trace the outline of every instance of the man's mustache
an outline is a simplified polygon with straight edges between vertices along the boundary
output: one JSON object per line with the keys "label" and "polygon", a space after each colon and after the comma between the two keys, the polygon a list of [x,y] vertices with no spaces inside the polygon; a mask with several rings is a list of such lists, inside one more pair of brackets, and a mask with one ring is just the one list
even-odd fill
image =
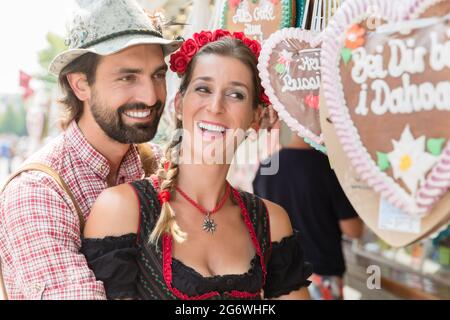
{"label": "man's mustache", "polygon": [[146,110],[155,108],[159,109],[163,107],[164,105],[162,101],[160,100],[158,100],[154,105],[150,106],[146,105],[148,104],[141,103],[137,103],[125,104],[118,108],[118,112],[121,113],[131,110],[139,111],[140,110]]}

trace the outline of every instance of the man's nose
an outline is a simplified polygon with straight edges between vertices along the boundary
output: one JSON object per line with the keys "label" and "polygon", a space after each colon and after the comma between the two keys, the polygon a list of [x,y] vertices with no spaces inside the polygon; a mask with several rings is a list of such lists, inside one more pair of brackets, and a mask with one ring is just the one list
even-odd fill
{"label": "man's nose", "polygon": [[146,104],[147,106],[151,106],[155,105],[158,100],[157,94],[153,82],[150,80],[145,80],[139,87],[137,93],[136,99],[138,102]]}

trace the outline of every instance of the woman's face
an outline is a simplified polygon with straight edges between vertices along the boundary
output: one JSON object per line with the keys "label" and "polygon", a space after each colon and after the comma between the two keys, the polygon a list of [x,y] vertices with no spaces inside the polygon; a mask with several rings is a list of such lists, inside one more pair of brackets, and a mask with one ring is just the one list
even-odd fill
{"label": "woman's face", "polygon": [[184,95],[178,95],[175,102],[177,112],[182,114],[182,119],[184,132],[183,139],[183,157],[187,156],[185,148],[188,147],[191,151],[189,156],[194,156],[194,161],[199,161],[201,155],[202,162],[215,163],[230,163],[237,147],[245,139],[245,133],[256,120],[257,110],[253,108],[254,86],[250,69],[236,58],[208,54],[198,58],[192,74],[191,80]]}

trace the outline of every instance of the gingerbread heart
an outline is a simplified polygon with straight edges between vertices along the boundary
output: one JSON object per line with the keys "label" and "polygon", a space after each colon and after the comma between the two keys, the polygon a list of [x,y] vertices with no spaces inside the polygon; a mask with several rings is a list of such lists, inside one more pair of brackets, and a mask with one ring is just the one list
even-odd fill
{"label": "gingerbread heart", "polygon": [[[428,236],[443,225],[447,225],[450,218],[450,193],[447,193],[432,209],[424,218],[414,217],[404,214],[400,217],[394,214],[384,211],[380,194],[367,185],[357,174],[354,167],[343,150],[334,126],[329,120],[329,112],[323,96],[323,89],[322,87],[320,103],[321,126],[327,148],[327,154],[330,160],[330,163],[336,175],[343,190],[346,194],[352,205],[367,227],[371,229],[378,237],[391,246],[396,247],[404,247],[423,238]],[[387,213],[390,224],[384,224]]]}
{"label": "gingerbread heart", "polygon": [[321,41],[319,36],[309,31],[292,28],[286,28],[274,33],[263,45],[260,56],[258,66],[263,87],[279,116],[292,130],[319,149],[323,149],[323,140],[320,127],[319,112],[319,93],[321,81],[320,70],[320,59]]}
{"label": "gingerbread heart", "polygon": [[225,0],[222,8],[220,24],[221,28],[234,32],[243,32],[248,36],[262,42],[270,36],[274,32],[282,28],[291,27],[295,24],[295,14],[296,0]]}
{"label": "gingerbread heart", "polygon": [[401,8],[397,2],[390,0],[347,0],[335,15],[323,35],[322,56],[322,74],[324,94],[331,118],[342,146],[359,176],[386,200],[407,214],[423,216],[431,210],[448,190],[450,184],[450,0],[418,0],[409,2],[409,7]]}

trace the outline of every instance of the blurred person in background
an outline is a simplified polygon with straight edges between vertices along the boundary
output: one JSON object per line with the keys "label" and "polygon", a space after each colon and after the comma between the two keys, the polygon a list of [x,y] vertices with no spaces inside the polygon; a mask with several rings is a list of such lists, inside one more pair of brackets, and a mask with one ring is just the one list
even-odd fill
{"label": "blurred person in background", "polygon": [[345,262],[341,242],[343,234],[351,238],[358,238],[362,236],[363,230],[363,224],[344,193],[332,169],[326,155],[314,149],[295,133],[291,132],[283,122],[281,135],[289,137],[281,150],[271,157],[279,157],[279,172],[274,175],[262,175],[260,167],[253,182],[254,193],[282,206],[289,214],[293,228],[299,231],[306,260],[312,263],[314,273],[311,278],[312,283],[309,288],[312,299],[325,300],[343,299],[343,278],[345,271]]}

